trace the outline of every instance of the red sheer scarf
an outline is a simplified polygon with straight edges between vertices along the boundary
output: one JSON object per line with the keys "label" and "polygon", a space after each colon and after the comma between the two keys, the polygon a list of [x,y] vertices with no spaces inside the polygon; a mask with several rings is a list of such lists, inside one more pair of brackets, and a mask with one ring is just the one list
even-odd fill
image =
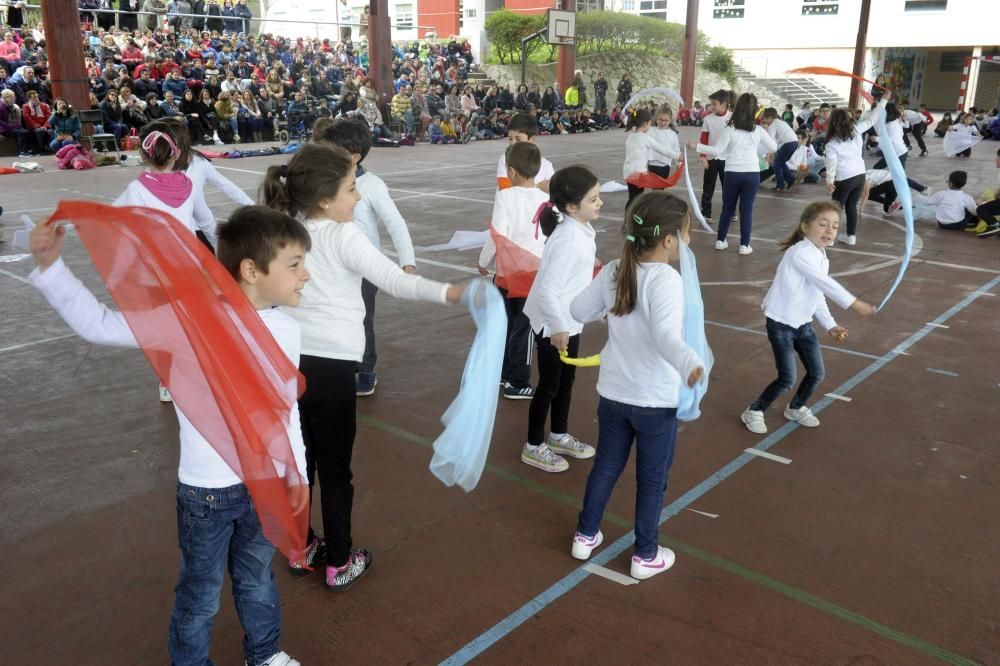
{"label": "red sheer scarf", "polygon": [[72,222],[141,348],[182,413],[248,487],[267,538],[290,559],[298,559],[305,545],[309,511],[291,512],[290,487],[308,483],[298,472],[287,431],[293,404],[304,388],[304,380],[231,276],[191,231],[167,213],[140,207],[115,207],[88,202],[61,202],[50,221]]}

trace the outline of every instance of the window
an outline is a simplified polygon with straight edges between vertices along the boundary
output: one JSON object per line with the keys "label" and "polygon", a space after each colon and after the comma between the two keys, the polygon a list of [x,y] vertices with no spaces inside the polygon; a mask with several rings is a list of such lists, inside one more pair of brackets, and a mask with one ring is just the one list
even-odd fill
{"label": "window", "polygon": [[413,6],[410,4],[398,4],[395,8],[395,19],[396,27],[402,29],[409,29],[413,27]]}
{"label": "window", "polygon": [[465,14],[466,18],[476,18],[477,16],[477,10],[473,8],[474,9],[468,9]]}
{"label": "window", "polygon": [[640,0],[640,12],[647,13],[645,12],[659,11],[665,13],[666,7],[666,0]]}
{"label": "window", "polygon": [[631,12],[635,10],[635,0],[623,0],[623,11]]}
{"label": "window", "polygon": [[803,0],[802,13],[803,16],[815,16],[834,15],[838,14],[839,8],[839,3],[829,0]]}
{"label": "window", "polygon": [[972,54],[970,52],[960,51],[943,51],[940,55],[940,61],[939,72],[962,72],[964,68],[966,59]]}
{"label": "window", "polygon": [[576,0],[576,12],[600,11],[603,10],[603,0]]}
{"label": "window", "polygon": [[717,19],[740,18],[744,17],[745,0],[714,0],[713,18]]}
{"label": "window", "polygon": [[904,12],[942,11],[947,10],[947,0],[905,0]]}

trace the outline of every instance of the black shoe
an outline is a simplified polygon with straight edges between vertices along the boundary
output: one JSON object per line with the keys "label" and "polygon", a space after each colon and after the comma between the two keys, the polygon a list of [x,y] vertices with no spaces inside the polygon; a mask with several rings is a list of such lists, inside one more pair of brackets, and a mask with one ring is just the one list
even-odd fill
{"label": "black shoe", "polygon": [[321,538],[315,538],[307,549],[305,554],[302,559],[294,562],[289,560],[289,571],[294,575],[305,575],[310,573],[327,561],[327,552],[325,540]]}
{"label": "black shoe", "polygon": [[928,155],[928,151],[924,151],[919,154],[919,157],[924,157]]}
{"label": "black shoe", "polygon": [[350,555],[347,564],[339,568],[330,566],[326,567],[326,583],[329,591],[342,591],[348,589],[362,578],[369,570],[373,561],[373,554],[363,548],[353,550]]}
{"label": "black shoe", "polygon": [[534,388],[529,385],[520,387],[505,383],[503,387],[503,397],[512,400],[529,400],[533,398],[534,394]]}
{"label": "black shoe", "polygon": [[978,233],[977,236],[981,238],[991,236],[1000,233],[1000,223],[994,223],[989,225],[986,230]]}

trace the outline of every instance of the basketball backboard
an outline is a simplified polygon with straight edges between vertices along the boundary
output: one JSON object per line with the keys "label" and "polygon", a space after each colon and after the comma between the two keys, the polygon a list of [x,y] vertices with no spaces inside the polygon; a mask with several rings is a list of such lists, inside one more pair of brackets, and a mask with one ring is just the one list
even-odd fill
{"label": "basketball backboard", "polygon": [[547,13],[547,43],[557,45],[573,45],[575,42],[575,12],[561,10],[549,9]]}

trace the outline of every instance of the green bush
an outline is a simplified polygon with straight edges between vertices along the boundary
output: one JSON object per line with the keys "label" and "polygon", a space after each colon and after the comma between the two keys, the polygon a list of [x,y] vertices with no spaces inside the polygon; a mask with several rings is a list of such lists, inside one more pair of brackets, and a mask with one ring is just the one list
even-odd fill
{"label": "green bush", "polygon": [[[680,59],[683,47],[684,29],[682,25],[651,18],[616,12],[597,11],[576,14],[576,38],[577,54],[583,54],[616,51],[635,51],[661,54]],[[520,62],[520,39],[544,27],[544,15],[521,15],[505,10],[501,10],[490,15],[485,24],[485,32],[490,45],[492,56],[502,64]],[[535,40],[529,46],[529,57],[532,61],[549,62],[556,60],[558,47],[546,44],[543,40]]]}
{"label": "green bush", "polygon": [[735,65],[731,51],[720,46],[711,46],[704,55],[702,66],[709,71],[719,74],[732,86],[736,84]]}

